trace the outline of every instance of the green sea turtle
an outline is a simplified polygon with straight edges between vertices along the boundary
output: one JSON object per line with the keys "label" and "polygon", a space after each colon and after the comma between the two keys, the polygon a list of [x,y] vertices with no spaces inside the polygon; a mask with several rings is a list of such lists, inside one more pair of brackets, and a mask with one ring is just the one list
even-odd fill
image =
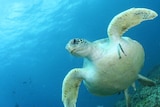
{"label": "green sea turtle", "polygon": [[77,100],[80,83],[83,81],[88,91],[95,95],[103,96],[112,95],[124,91],[126,100],[126,106],[128,107],[129,105],[128,86],[133,86],[135,90],[135,80],[139,80],[142,83],[146,85],[155,85],[155,82],[139,74],[140,71],[144,63],[144,58],[145,56],[143,47],[137,41],[133,40],[128,37],[122,37],[123,34],[130,28],[146,20],[150,20],[156,17],[157,13],[149,9],[143,8],[131,8],[119,14],[113,18],[108,27],[108,38],[97,40],[93,42],[90,42],[84,39],[77,38],[70,40],[68,44],[66,45],[66,49],[73,55],[85,58],[84,59],[84,63],[83,68],[74,68],[68,73],[64,79],[62,89],[62,100],[65,107],[76,107],[76,102]]}

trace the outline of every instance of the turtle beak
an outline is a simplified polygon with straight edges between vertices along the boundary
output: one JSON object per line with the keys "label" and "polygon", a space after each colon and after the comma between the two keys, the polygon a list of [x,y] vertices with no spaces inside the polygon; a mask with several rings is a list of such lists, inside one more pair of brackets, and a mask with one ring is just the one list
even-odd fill
{"label": "turtle beak", "polygon": [[67,50],[72,54],[73,53],[75,49],[71,46],[71,40],[65,47],[66,51]]}
{"label": "turtle beak", "polygon": [[74,46],[78,44],[79,43],[78,39],[74,39],[70,40],[67,44],[65,48],[66,49],[71,53],[73,53],[75,50]]}

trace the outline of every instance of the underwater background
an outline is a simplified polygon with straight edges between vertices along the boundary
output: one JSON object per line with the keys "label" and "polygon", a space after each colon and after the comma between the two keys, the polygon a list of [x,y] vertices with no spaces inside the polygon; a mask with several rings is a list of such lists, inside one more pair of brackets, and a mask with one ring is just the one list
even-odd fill
{"label": "underwater background", "polygon": [[[63,107],[61,99],[61,94],[62,82],[66,74],[73,68],[78,67],[82,67],[82,58],[77,58],[71,55],[66,51],[65,46],[68,41],[73,38],[84,38],[91,41],[107,37],[107,27],[112,18],[119,13],[127,9],[134,7],[141,7],[150,8],[160,14],[160,0],[87,0],[7,0],[0,0],[0,107]],[[124,36],[128,36],[140,42],[145,49],[146,57],[145,63],[141,73],[142,74],[146,75],[149,70],[154,66],[160,63],[160,19],[158,16],[156,19],[144,22],[125,33]],[[113,107],[117,101],[124,98],[123,94],[104,97],[98,97],[89,93],[82,83],[80,89],[77,103],[77,107]]]}

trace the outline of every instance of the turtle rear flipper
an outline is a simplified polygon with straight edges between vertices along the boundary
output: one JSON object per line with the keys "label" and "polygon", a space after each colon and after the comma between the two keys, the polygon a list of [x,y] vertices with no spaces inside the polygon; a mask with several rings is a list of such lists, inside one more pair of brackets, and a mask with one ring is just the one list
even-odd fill
{"label": "turtle rear flipper", "polygon": [[138,76],[138,80],[142,85],[147,86],[155,86],[156,84],[154,81],[139,74]]}
{"label": "turtle rear flipper", "polygon": [[128,88],[124,90],[125,97],[126,103],[126,107],[131,107],[130,98],[130,96],[128,92]]}
{"label": "turtle rear flipper", "polygon": [[81,74],[80,76],[81,72],[80,74],[81,69],[75,69],[77,68],[73,69],[68,73],[63,81],[62,92],[62,99],[64,106],[65,107],[76,107],[76,103],[78,95],[79,87],[82,80],[81,76],[80,78]]}

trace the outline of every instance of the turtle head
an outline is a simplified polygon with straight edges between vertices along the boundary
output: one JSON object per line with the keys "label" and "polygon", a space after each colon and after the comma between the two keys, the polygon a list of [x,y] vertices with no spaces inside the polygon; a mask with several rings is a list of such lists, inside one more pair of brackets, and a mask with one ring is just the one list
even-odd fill
{"label": "turtle head", "polygon": [[75,38],[71,40],[67,43],[66,48],[71,54],[76,56],[83,57],[87,57],[89,55],[90,51],[89,52],[91,42],[87,41],[88,40],[77,38]]}

